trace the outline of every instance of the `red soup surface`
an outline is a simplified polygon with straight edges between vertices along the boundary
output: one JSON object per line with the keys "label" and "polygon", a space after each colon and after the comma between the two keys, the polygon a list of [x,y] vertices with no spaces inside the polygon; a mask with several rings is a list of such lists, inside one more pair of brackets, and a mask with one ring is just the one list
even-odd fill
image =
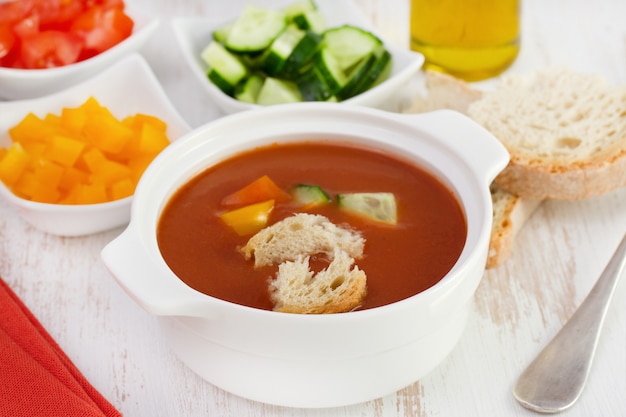
{"label": "red soup surface", "polygon": [[[367,275],[367,295],[361,310],[389,304],[410,297],[436,284],[453,267],[463,248],[467,231],[466,221],[458,201],[451,191],[430,173],[419,167],[394,156],[349,145],[332,144],[320,141],[291,144],[276,144],[239,154],[206,170],[191,180],[175,193],[162,212],[157,231],[158,244],[164,259],[174,273],[190,287],[217,298],[252,307],[271,310],[273,306],[269,296],[268,282],[275,277],[278,266],[255,268],[253,259],[247,261],[239,250],[251,236],[239,236],[218,217],[225,211],[221,200],[266,174],[282,189],[287,190],[299,184],[319,184],[332,198],[340,193],[367,192],[392,192],[396,197],[398,218],[397,225],[387,225],[364,219],[339,209],[335,202],[306,211],[324,215],[337,225],[346,225],[362,234],[365,240],[364,256],[355,262]],[[301,210],[294,202],[276,203],[268,221],[270,225]]]}

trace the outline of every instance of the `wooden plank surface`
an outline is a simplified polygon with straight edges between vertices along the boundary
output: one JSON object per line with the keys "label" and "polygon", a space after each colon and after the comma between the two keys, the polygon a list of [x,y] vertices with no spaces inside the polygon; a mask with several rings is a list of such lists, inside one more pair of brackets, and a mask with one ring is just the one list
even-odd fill
{"label": "wooden plank surface", "polygon": [[[139,308],[116,284],[100,262],[99,254],[104,245],[119,233],[120,229],[81,238],[64,238],[44,234],[23,222],[4,202],[0,202],[0,274],[19,295],[88,378],[127,417],[203,416],[300,417],[465,416],[534,416],[515,402],[510,392],[518,374],[575,310],[595,281],[626,231],[626,188],[601,197],[577,202],[548,202],[542,205],[520,233],[512,257],[503,266],[487,271],[477,293],[473,315],[462,340],[450,356],[428,376],[393,395],[372,402],[343,408],[319,410],[293,410],[256,403],[228,394],[197,377],[172,354],[161,335],[156,319]],[[622,0],[528,0],[523,2],[523,37],[520,57],[509,71],[525,73],[537,68],[567,66],[604,75],[611,83],[626,84],[626,3]],[[194,127],[213,119],[216,113],[214,105],[203,94],[180,58],[169,24],[171,17],[232,13],[245,1],[193,0],[127,0],[163,19],[158,32],[143,52],[181,114]],[[587,388],[576,405],[561,416],[626,416],[626,284],[620,284],[609,312]],[[408,2],[404,0],[354,0],[383,37],[405,47],[408,43]],[[493,81],[478,84],[488,87]]]}

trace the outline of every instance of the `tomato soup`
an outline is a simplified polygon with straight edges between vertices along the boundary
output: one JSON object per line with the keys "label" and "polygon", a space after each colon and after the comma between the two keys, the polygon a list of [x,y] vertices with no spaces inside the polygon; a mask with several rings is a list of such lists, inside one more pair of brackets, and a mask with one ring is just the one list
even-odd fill
{"label": "tomato soup", "polygon": [[[355,262],[367,275],[367,295],[361,309],[371,308],[388,304],[410,297],[436,284],[455,264],[463,248],[467,232],[466,220],[457,198],[441,181],[422,168],[387,153],[368,150],[352,145],[318,141],[289,144],[275,144],[239,154],[209,168],[189,181],[174,194],[162,212],[157,229],[158,244],[163,257],[172,271],[190,287],[217,298],[252,307],[269,310],[273,308],[267,285],[276,274],[278,266],[254,268],[254,259],[246,260],[238,248],[244,246],[251,236],[239,236],[219,218],[224,209],[221,203],[224,198],[262,176],[268,176],[281,188],[287,190],[299,184],[313,184],[319,186],[336,201],[335,195],[345,193],[378,192],[394,193],[397,204],[397,223],[392,225],[372,221],[340,210],[334,202],[306,209],[306,212],[324,215],[332,222],[360,232],[365,240],[364,256]],[[288,201],[276,204],[267,222],[272,224],[303,209]]]}

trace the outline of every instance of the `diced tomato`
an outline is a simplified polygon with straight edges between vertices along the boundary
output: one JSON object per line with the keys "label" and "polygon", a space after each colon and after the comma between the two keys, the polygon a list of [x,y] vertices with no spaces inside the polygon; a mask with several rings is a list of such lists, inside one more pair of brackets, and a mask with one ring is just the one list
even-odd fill
{"label": "diced tomato", "polygon": [[[0,1],[0,66],[20,68],[46,68],[63,65],[92,57],[116,45],[131,35],[135,23],[124,11],[124,0],[17,0],[4,3]],[[77,41],[80,45],[78,56],[75,59]],[[58,51],[53,51],[52,45],[56,42]]]}
{"label": "diced tomato", "polygon": [[44,31],[22,39],[21,46],[21,58],[26,68],[39,69],[56,67],[71,64],[77,61],[81,51],[82,44],[79,38],[72,34],[59,31]]}
{"label": "diced tomato", "polygon": [[23,38],[37,34],[39,31],[39,17],[36,15],[32,15],[21,20],[13,25],[13,31],[19,38]]}
{"label": "diced tomato", "polygon": [[68,30],[73,20],[77,18],[82,13],[85,8],[85,0],[38,0],[34,8],[33,14],[39,15],[41,23],[41,30]]}
{"label": "diced tomato", "polygon": [[0,24],[0,59],[4,58],[4,57],[8,56],[16,41],[15,36],[11,28],[8,24]]}
{"label": "diced tomato", "polygon": [[16,22],[25,17],[29,15],[32,11],[34,4],[34,0],[19,0],[21,1],[4,2],[0,3],[0,24],[12,23]]}
{"label": "diced tomato", "polygon": [[105,8],[116,7],[124,7],[124,0],[96,0],[96,3],[101,5],[105,7]]}
{"label": "diced tomato", "polygon": [[133,20],[125,14],[121,7],[115,7],[107,8],[104,6],[94,6],[79,16],[73,23],[71,27],[71,31],[77,34],[83,39],[85,46],[85,50],[100,53],[114,46],[128,37],[132,32],[134,24]]}

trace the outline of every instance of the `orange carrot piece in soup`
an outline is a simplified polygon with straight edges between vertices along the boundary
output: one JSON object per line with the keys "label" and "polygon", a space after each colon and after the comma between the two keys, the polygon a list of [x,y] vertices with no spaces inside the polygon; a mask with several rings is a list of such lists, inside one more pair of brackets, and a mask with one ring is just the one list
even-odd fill
{"label": "orange carrot piece in soup", "polygon": [[291,199],[290,195],[275,184],[268,175],[264,175],[236,192],[226,197],[222,201],[222,205],[226,207],[244,206],[255,203],[266,201],[271,199],[277,202],[285,202]]}

